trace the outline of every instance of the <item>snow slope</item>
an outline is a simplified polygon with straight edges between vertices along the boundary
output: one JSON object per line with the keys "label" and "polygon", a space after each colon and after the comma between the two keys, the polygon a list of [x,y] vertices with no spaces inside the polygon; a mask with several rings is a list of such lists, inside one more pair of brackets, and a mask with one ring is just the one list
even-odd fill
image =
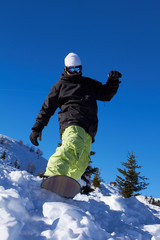
{"label": "snow slope", "polygon": [[118,194],[117,189],[103,183],[102,186],[102,191],[97,189],[88,196],[79,194],[73,199],[64,199],[57,195],[40,188],[41,179],[28,173],[24,170],[18,170],[1,160],[0,167],[0,240],[44,240],[48,239],[57,240],[69,240],[73,239],[80,240],[125,240],[123,239],[132,240],[160,240],[160,208],[146,203],[144,197],[133,197],[129,199],[124,199]]}
{"label": "snow slope", "polygon": [[20,169],[25,170],[31,170],[31,168],[34,164],[35,166],[35,170],[34,174],[36,175],[39,173],[44,172],[45,168],[46,168],[47,160],[38,154],[37,153],[36,151],[33,151],[33,145],[32,147],[26,146],[13,139],[8,137],[1,134],[0,135],[0,159],[4,152],[6,152],[6,156],[5,160],[0,160],[2,162],[10,166],[14,166],[15,161],[17,160],[17,165],[20,166]]}

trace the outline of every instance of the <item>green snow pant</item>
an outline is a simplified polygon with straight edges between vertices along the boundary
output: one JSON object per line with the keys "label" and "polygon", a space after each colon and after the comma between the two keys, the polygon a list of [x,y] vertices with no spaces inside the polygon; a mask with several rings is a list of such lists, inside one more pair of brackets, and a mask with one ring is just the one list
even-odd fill
{"label": "green snow pant", "polygon": [[83,174],[88,165],[90,157],[90,153],[92,140],[91,136],[81,127],[77,126],[71,126],[67,128],[66,128],[62,134],[62,145],[56,149],[56,151],[50,158],[47,165],[45,174],[44,175],[48,176],[61,175],[65,175],[73,178],[76,180],[80,178]]}

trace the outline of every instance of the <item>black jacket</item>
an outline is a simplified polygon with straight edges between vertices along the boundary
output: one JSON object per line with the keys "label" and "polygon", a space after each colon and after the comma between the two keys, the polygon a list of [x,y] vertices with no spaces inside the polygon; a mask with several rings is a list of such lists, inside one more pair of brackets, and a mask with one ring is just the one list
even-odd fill
{"label": "black jacket", "polygon": [[63,130],[69,126],[73,125],[77,125],[82,127],[92,136],[93,142],[97,131],[98,121],[97,114],[98,110],[97,105],[97,100],[104,101],[110,101],[117,91],[119,86],[119,80],[114,80],[108,79],[107,83],[103,85],[103,84],[97,81],[87,77],[77,76],[69,76],[64,72],[61,76],[59,81],[55,83],[42,106],[41,110],[37,116],[35,125],[33,126],[32,130],[37,131],[41,131],[48,123],[51,116],[53,115],[57,108],[60,108],[59,116],[60,132],[62,135]]}

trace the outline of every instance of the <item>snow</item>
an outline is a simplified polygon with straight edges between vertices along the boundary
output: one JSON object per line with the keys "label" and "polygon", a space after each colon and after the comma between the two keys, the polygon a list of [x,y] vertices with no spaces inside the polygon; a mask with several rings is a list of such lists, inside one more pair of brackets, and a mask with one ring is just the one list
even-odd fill
{"label": "snow", "polygon": [[[10,166],[14,166],[15,161],[17,160],[17,165],[21,167],[19,168],[25,170],[30,170],[33,165],[37,166],[36,167],[34,174],[36,175],[37,174],[43,172],[46,166],[47,162],[47,160],[41,156],[35,151],[33,146],[31,147],[23,145],[23,143],[21,143],[15,140],[1,134],[0,135],[0,158],[5,151],[6,153],[6,158],[4,161],[4,163]],[[2,142],[3,140],[3,144]]]}
{"label": "snow", "polygon": [[[46,240],[50,239],[57,240],[69,240],[73,239],[80,240],[153,240],[160,240],[160,209],[159,207],[148,204],[143,196],[133,197],[129,199],[125,199],[120,196],[116,188],[104,183],[102,185],[102,191],[97,189],[87,196],[79,194],[73,199],[66,199],[40,188],[41,180],[40,178],[27,172],[24,163],[24,168],[17,169],[10,165],[8,160],[0,160],[0,240]],[[34,162],[37,156],[32,153],[32,158],[24,145],[19,148],[17,141],[5,138],[13,144],[11,149],[7,148],[7,153],[10,158],[22,155],[24,149],[25,161],[27,161],[27,155]],[[5,147],[0,143],[1,156]],[[22,167],[21,160],[24,160],[19,158],[19,162]],[[41,161],[46,161],[41,158]],[[38,159],[38,164],[41,162]],[[40,168],[43,168],[41,164]]]}

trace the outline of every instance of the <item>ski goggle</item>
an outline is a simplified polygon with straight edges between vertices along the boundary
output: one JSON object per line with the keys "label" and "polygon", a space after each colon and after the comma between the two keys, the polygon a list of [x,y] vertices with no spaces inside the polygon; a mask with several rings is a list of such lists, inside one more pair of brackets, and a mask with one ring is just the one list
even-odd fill
{"label": "ski goggle", "polygon": [[73,74],[71,73],[81,73],[82,69],[82,66],[77,66],[75,67],[66,67],[66,69],[69,73]]}

